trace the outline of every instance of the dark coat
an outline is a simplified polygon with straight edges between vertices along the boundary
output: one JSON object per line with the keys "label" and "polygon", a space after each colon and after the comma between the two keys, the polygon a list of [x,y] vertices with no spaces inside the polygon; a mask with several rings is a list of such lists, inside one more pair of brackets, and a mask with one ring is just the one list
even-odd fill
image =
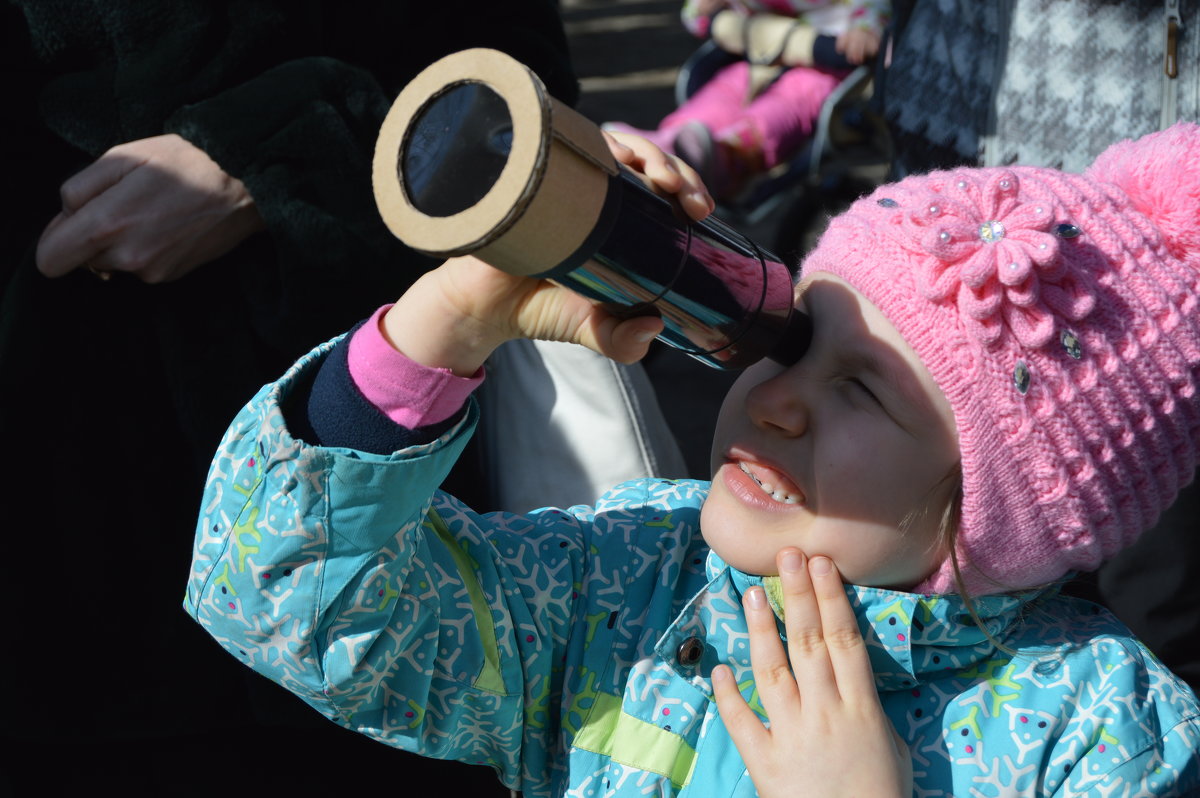
{"label": "dark coat", "polygon": [[[4,680],[9,688],[2,724],[9,741],[77,741],[86,747],[184,735],[211,740],[257,723],[243,673],[177,608],[205,472],[220,435],[247,396],[306,350],[395,298],[432,262],[398,243],[380,221],[370,187],[370,161],[379,124],[402,85],[436,57],[474,45],[502,49],[536,69],[555,96],[572,104],[578,91],[554,0],[325,3],[314,0],[193,0],[75,3],[68,0],[13,0],[0,6],[0,58],[9,95],[0,107],[6,209],[0,220],[6,250],[0,261],[0,431],[12,455],[3,482],[5,548],[0,575],[14,603],[5,635]],[[247,186],[267,227],[225,256],[170,284],[148,285],[120,276],[103,283],[83,269],[53,281],[35,272],[32,255],[40,232],[60,208],[60,183],[116,144],[171,132],[184,136]],[[137,539],[139,557],[117,563],[102,560],[117,548],[88,545],[109,535]],[[85,632],[66,642],[53,631],[67,620]]]}

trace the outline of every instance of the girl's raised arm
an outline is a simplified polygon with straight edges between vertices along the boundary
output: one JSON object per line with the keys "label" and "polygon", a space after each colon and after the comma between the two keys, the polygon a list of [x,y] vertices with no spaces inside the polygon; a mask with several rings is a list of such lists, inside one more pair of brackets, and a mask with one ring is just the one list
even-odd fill
{"label": "girl's raised arm", "polygon": [[[652,339],[663,329],[660,319],[649,316],[618,320],[591,301],[547,281],[513,276],[492,268],[472,256],[454,257],[418,280],[390,310],[381,322],[384,335],[395,348],[422,365],[448,369],[459,376],[473,376],[495,348],[509,339],[526,338],[580,343],[619,362],[633,362],[644,356]],[[714,204],[694,170],[675,157],[667,154],[643,138],[626,134],[606,135],[615,158],[645,175],[660,193],[674,195],[686,213],[697,220],[707,216]]]}

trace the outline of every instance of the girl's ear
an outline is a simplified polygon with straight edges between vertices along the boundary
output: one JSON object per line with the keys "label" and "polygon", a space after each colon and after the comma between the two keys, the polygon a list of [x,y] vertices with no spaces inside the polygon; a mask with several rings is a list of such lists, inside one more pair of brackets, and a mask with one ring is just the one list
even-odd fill
{"label": "girl's ear", "polygon": [[1120,142],[1106,149],[1085,173],[1087,177],[1116,185],[1125,192],[1136,210],[1150,218],[1164,235],[1168,249],[1174,257],[1185,259],[1200,251],[1200,125],[1192,123],[1179,123],[1163,131],[1145,136],[1139,139]]}

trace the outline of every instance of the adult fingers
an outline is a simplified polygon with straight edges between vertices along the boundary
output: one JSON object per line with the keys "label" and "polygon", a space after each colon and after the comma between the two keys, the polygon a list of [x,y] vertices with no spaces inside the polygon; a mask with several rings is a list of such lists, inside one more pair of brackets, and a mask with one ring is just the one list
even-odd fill
{"label": "adult fingers", "polygon": [[135,157],[118,147],[110,150],[87,167],[64,182],[60,188],[60,197],[64,212],[68,215],[75,213],[93,199],[121,180],[125,175],[145,162],[144,158]]}
{"label": "adult fingers", "polygon": [[843,700],[868,697],[878,703],[873,674],[865,643],[836,565],[827,557],[813,557],[809,564],[809,573],[820,614],[824,642],[838,691]]}
{"label": "adult fingers", "polygon": [[36,251],[37,268],[49,277],[59,277],[85,264],[99,263],[119,225],[113,210],[121,204],[109,191],[119,184],[122,179],[145,161],[126,152],[120,147],[108,151],[96,161],[64,182],[59,190],[63,209],[44,229]]}
{"label": "adult fingers", "polygon": [[85,207],[84,211],[68,215],[61,213],[51,220],[41,235],[35,254],[36,267],[48,277],[60,277],[85,264],[97,259],[107,247],[106,237],[95,225]]}

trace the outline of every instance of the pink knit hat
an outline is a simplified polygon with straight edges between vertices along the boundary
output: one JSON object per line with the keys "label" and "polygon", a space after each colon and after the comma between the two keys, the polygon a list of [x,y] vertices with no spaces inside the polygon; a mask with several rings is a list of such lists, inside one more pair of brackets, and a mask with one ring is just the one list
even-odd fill
{"label": "pink knit hat", "polygon": [[[959,430],[964,494],[957,553],[967,591],[982,595],[1051,582],[1071,571],[1091,571],[1148,529],[1194,475],[1200,431],[1200,125],[1178,124],[1165,131],[1112,146],[1082,176],[1028,167],[955,170],[916,176],[880,188],[833,221],[804,266],[804,273],[832,272],[856,287],[889,318],[930,371],[953,408]],[[958,592],[949,559],[916,592]]]}

